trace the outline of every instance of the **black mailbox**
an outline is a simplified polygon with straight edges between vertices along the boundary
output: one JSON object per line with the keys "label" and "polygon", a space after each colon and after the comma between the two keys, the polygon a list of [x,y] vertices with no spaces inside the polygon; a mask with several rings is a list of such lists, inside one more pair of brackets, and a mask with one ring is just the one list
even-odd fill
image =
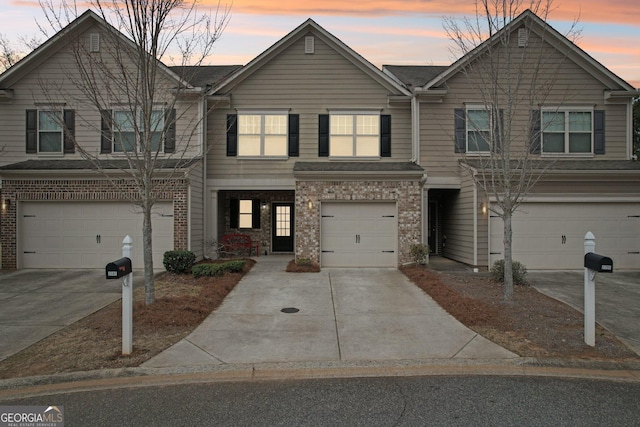
{"label": "black mailbox", "polygon": [[585,254],[584,259],[584,267],[594,271],[598,272],[613,273],[613,262],[611,258],[607,257],[594,253],[589,253]]}
{"label": "black mailbox", "polygon": [[132,273],[132,264],[131,259],[127,257],[122,258],[117,260],[106,265],[106,279],[116,279],[121,278],[131,273]]}

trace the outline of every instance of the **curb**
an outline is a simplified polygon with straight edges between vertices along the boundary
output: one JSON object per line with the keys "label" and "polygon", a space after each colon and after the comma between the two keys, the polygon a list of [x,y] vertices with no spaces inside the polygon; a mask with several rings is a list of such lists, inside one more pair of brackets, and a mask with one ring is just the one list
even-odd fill
{"label": "curb", "polygon": [[330,379],[341,378],[411,376],[503,376],[550,377],[640,383],[640,361],[631,360],[611,361],[572,360],[525,358],[507,360],[483,359],[456,360],[446,359],[386,361],[265,363],[255,364],[236,364],[162,368],[123,368],[58,374],[0,380],[0,401],[55,394],[109,389],[145,387],[201,383],[285,380]]}

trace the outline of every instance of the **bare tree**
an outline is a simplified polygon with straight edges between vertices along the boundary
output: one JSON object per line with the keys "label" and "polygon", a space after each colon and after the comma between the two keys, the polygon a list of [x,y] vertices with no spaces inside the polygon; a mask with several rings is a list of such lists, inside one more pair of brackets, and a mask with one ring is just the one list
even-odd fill
{"label": "bare tree", "polygon": [[[86,146],[80,141],[74,141],[76,149],[117,188],[124,175],[135,188],[130,201],[140,207],[143,217],[143,254],[146,304],[152,304],[155,300],[152,248],[152,209],[160,194],[190,159],[202,155],[195,143],[203,130],[197,113],[206,91],[189,83],[189,72],[205,61],[228,21],[229,9],[219,8],[208,14],[202,14],[197,10],[195,0],[107,0],[93,0],[89,4],[103,22],[97,39],[73,38],[73,31],[67,31],[74,64],[66,75],[76,90],[73,94],[61,85],[42,78],[41,90],[52,100],[67,99],[77,110],[75,121],[98,130],[102,136],[101,151]],[[52,0],[42,0],[41,4],[50,27],[58,32],[79,16],[74,1],[60,3]],[[176,124],[180,122],[183,133],[175,136]],[[180,66],[169,69],[164,63]],[[118,156],[103,155],[111,151]]]}
{"label": "bare tree", "polygon": [[29,38],[22,36],[18,39],[19,45],[11,41],[4,35],[0,33],[0,73],[6,70],[14,65],[25,56],[24,50],[30,51],[35,49],[40,43],[36,36]]}
{"label": "bare tree", "polygon": [[[470,135],[467,143],[484,154],[479,156],[464,156],[462,161],[472,173],[472,177],[487,199],[492,199],[489,210],[502,219],[504,224],[504,300],[511,300],[513,293],[512,215],[551,164],[542,161],[535,155],[540,148],[539,108],[552,93],[555,101],[569,96],[568,88],[556,86],[558,71],[562,66],[567,53],[550,56],[547,44],[549,34],[539,20],[546,21],[552,9],[551,0],[477,0],[475,17],[461,20],[447,19],[444,25],[450,39],[454,42],[462,71],[477,94],[480,106],[473,116],[465,117],[468,129],[475,129]],[[577,36],[574,23],[567,37],[573,38]],[[520,16],[517,29],[511,24]],[[536,15],[521,15],[528,9]]]}

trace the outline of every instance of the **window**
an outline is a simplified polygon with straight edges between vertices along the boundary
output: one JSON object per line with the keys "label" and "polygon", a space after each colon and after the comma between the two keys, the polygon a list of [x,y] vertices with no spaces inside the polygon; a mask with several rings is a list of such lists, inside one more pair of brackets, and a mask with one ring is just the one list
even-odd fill
{"label": "window", "polygon": [[239,200],[239,228],[252,228],[252,223],[253,213],[252,208],[253,204],[252,200]]}
{"label": "window", "polygon": [[330,148],[329,155],[333,157],[376,157],[380,156],[380,116],[377,114],[332,114],[330,117]]}
{"label": "window", "polygon": [[[143,120],[141,115],[138,116],[137,121],[134,118],[134,113],[130,110],[113,110],[113,152],[117,152],[132,151],[139,144],[142,151],[145,148],[140,145],[141,141],[136,137],[137,133],[136,130],[142,127]],[[151,112],[151,122],[150,126],[151,136],[151,149],[154,153],[159,150],[162,151],[162,141],[163,131],[165,124],[165,110],[155,110]]]}
{"label": "window", "polygon": [[63,119],[62,110],[38,110],[38,123],[37,127],[38,131],[38,153],[62,153],[63,143]]}
{"label": "window", "polygon": [[258,199],[243,199],[231,198],[229,202],[229,225],[231,229],[261,229],[261,219],[260,200]]}
{"label": "window", "polygon": [[490,150],[491,126],[490,113],[487,109],[469,109],[467,112],[467,152],[474,152],[478,153],[491,151]]}
{"label": "window", "polygon": [[237,155],[241,157],[283,157],[288,155],[288,114],[276,113],[278,114],[238,114],[238,142]]}
{"label": "window", "polygon": [[543,110],[541,119],[542,139],[542,153],[564,154],[592,153],[593,139],[592,125],[593,121],[592,116],[592,111],[557,111],[559,110],[547,111]]}

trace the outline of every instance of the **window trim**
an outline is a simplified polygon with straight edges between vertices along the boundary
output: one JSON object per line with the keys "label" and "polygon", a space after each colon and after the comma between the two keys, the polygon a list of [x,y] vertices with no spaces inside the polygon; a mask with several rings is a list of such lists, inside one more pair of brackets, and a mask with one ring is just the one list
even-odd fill
{"label": "window trim", "polygon": [[[382,156],[380,143],[382,132],[381,119],[382,113],[380,109],[372,110],[349,110],[331,109],[328,114],[329,118],[329,130],[328,134],[329,140],[328,158],[332,160],[351,160],[355,159],[370,160],[379,160]],[[364,134],[359,136],[375,137],[376,141],[377,155],[356,155],[358,137],[357,128],[357,116],[375,116],[378,129],[376,135]],[[352,136],[352,155],[332,155],[332,136],[339,136],[343,137],[348,136]],[[351,116],[353,133],[349,134],[333,134],[331,124],[333,116]]]}
{"label": "window trim", "polygon": [[464,153],[469,156],[476,156],[491,155],[491,143],[488,141],[489,149],[484,151],[476,150],[470,150],[469,139],[470,132],[481,132],[483,131],[478,129],[474,130],[470,128],[469,111],[482,111],[488,113],[488,124],[489,128],[485,130],[491,134],[491,130],[495,123],[494,118],[492,113],[493,109],[481,104],[469,104],[464,108],[465,116],[465,149]]}
{"label": "window trim", "polygon": [[[595,128],[594,124],[595,114],[595,110],[594,106],[545,106],[540,108],[540,155],[544,157],[593,157],[595,154]],[[570,152],[570,127],[569,114],[573,112],[587,112],[591,114],[590,127],[590,152]],[[544,136],[547,131],[545,130],[544,115],[545,112],[564,113],[565,118],[564,141],[564,152],[544,152]],[[578,132],[581,133],[588,133],[586,132]]]}
{"label": "window trim", "polygon": [[[245,160],[248,159],[289,159],[289,145],[290,133],[289,124],[290,110],[259,110],[243,109],[241,110],[236,110],[237,135],[236,158]],[[285,145],[284,154],[270,155],[265,154],[265,143],[266,138],[265,127],[265,116],[284,116],[286,134],[268,134],[271,135],[283,136],[285,139]],[[241,144],[242,136],[255,135],[259,134],[242,134],[240,131],[240,121],[242,116],[260,116],[260,154],[244,155],[240,154],[241,150]]]}
{"label": "window trim", "polygon": [[[64,107],[53,107],[49,108],[37,108],[36,113],[36,153],[40,156],[61,156],[64,154],[65,134],[64,111]],[[59,132],[60,136],[60,147],[59,151],[41,151],[41,139],[40,137],[42,132],[52,133]],[[59,127],[59,131],[50,131],[42,130],[40,119],[40,114],[44,112],[59,112],[60,114],[57,123]]]}
{"label": "window trim", "polygon": [[[126,150],[116,150],[116,134],[122,133],[115,124],[115,120],[116,112],[124,112],[129,114],[133,112],[131,109],[124,106],[114,106],[108,110],[111,112],[110,123],[111,154],[118,156],[126,156]],[[153,150],[152,153],[158,153],[160,156],[168,152],[165,151],[166,141],[168,137],[167,116],[167,107],[158,105],[158,108],[153,108],[152,113],[160,113],[161,121],[161,125],[158,130],[151,132],[160,134],[159,150]],[[134,124],[132,131],[134,134],[136,147],[138,148],[137,153],[142,153],[139,135]],[[141,112],[139,109],[135,111],[138,116],[138,123],[142,122],[140,116]]]}

